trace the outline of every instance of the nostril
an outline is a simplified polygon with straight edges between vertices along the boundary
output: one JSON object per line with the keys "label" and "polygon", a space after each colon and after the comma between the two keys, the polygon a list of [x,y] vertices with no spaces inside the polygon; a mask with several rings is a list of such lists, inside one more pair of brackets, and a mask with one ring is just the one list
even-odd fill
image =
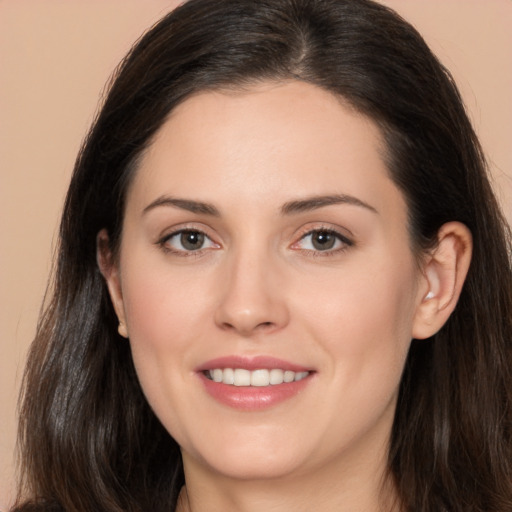
{"label": "nostril", "polygon": [[270,321],[266,321],[268,322],[262,322],[256,325],[257,326],[253,329],[256,331],[263,331],[267,332],[272,330],[275,326],[276,328],[276,324]]}
{"label": "nostril", "polygon": [[251,324],[245,325],[240,323],[238,324],[234,324],[227,322],[222,323],[222,328],[229,331],[234,330],[239,332],[245,335],[249,335],[252,333],[259,331],[267,331],[273,328],[276,325],[270,321],[262,322],[255,324],[257,325]]}
{"label": "nostril", "polygon": [[288,321],[288,310],[285,303],[277,293],[266,296],[262,294],[256,295],[252,295],[239,290],[235,291],[224,296],[215,308],[214,319],[217,326],[227,332],[232,331],[238,332],[244,336],[249,336],[253,333],[268,334],[285,326]]}

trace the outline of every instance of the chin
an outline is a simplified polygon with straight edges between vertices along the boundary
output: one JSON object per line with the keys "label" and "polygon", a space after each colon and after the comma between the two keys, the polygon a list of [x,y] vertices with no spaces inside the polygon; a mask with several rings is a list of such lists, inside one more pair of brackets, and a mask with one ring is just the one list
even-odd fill
{"label": "chin", "polygon": [[191,454],[182,449],[185,466],[189,458],[193,458],[195,464],[199,463],[210,471],[228,478],[244,480],[259,480],[285,478],[290,475],[303,471],[309,459],[305,450],[298,454],[297,443],[287,443],[279,442],[277,447],[274,441],[259,439],[248,439],[244,442],[231,442],[227,444],[223,444],[212,442],[203,450],[193,450]]}
{"label": "chin", "polygon": [[295,460],[286,460],[260,456],[257,460],[243,460],[239,457],[234,460],[230,459],[225,459],[221,462],[215,460],[213,464],[208,464],[210,470],[226,478],[238,480],[253,481],[273,479],[282,479],[297,473],[301,472],[302,465]]}

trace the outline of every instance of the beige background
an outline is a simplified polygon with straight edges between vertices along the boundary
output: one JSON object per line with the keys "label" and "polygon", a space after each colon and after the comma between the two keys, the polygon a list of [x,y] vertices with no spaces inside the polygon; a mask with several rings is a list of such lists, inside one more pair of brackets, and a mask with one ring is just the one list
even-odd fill
{"label": "beige background", "polygon": [[[16,398],[27,347],[34,333],[37,316],[50,266],[59,214],[73,162],[81,141],[93,117],[103,85],[114,67],[142,31],[178,2],[174,0],[0,0],[0,358],[0,511],[9,504],[12,488]],[[490,161],[496,188],[508,217],[512,221],[512,0],[384,0],[418,28],[441,59],[454,73]]]}

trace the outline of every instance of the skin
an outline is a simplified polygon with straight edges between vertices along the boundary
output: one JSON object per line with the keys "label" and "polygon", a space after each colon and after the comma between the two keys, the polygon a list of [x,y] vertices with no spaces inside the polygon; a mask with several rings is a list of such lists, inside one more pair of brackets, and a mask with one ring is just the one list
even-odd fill
{"label": "skin", "polygon": [[[404,197],[390,178],[382,157],[383,147],[378,127],[327,92],[302,82],[260,85],[241,92],[208,92],[194,95],[175,109],[145,154],[128,192],[119,259],[100,248],[99,260],[121,323],[120,332],[129,338],[138,375],[149,404],[182,449],[187,486],[180,500],[180,510],[299,511],[322,510],[378,511],[392,508],[393,488],[385,482],[387,452],[401,374],[412,337],[429,337],[441,327],[454,307],[469,264],[471,241],[468,231],[456,222],[442,227],[438,249],[420,259],[412,253]],[[242,412],[215,401],[204,389],[196,367],[211,359],[231,355],[270,355],[314,370],[301,393],[270,408]],[[317,196],[337,196],[350,200],[294,212],[283,206]],[[201,249],[186,251],[175,233],[186,228],[207,235]],[[334,248],[320,251],[312,242],[320,230],[336,232]],[[170,197],[210,204],[217,212],[190,212],[187,205],[165,202]],[[106,247],[107,232],[99,235],[99,247]]]}

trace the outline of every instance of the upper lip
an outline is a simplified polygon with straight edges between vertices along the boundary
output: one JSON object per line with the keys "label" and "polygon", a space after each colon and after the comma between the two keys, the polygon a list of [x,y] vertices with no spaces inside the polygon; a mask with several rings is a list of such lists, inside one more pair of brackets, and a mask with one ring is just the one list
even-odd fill
{"label": "upper lip", "polygon": [[281,369],[287,371],[301,372],[313,370],[311,368],[270,356],[261,355],[259,356],[252,356],[233,355],[216,358],[205,362],[196,368],[197,373],[213,369],[222,368],[239,368],[252,371],[260,369]]}

